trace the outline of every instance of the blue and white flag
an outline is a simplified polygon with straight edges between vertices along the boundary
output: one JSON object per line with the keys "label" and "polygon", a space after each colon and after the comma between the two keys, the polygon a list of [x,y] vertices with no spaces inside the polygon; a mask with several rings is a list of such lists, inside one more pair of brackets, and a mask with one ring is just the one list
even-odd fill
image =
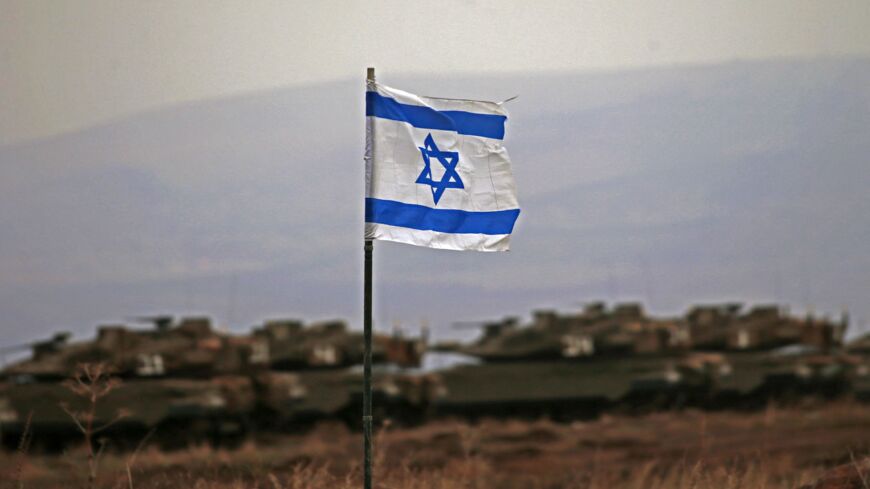
{"label": "blue and white flag", "polygon": [[509,250],[509,239],[520,211],[509,157],[503,145],[507,113],[501,104],[492,102],[424,97],[369,82],[366,95],[366,169],[365,238],[393,241],[434,248],[459,250],[504,251]]}

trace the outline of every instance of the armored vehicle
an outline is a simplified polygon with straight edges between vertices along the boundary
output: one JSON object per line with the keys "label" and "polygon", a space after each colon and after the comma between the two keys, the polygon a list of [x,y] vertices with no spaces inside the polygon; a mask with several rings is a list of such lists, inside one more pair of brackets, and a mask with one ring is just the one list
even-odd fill
{"label": "armored vehicle", "polygon": [[853,339],[853,340],[848,343],[846,349],[851,353],[859,355],[866,356],[870,357],[870,334],[865,334]]}
{"label": "armored vehicle", "polygon": [[772,305],[757,305],[743,313],[741,304],[721,304],[723,305],[696,306],[685,315],[693,349],[720,350],[732,351],[767,350],[789,345],[804,345],[827,351],[842,345],[848,323],[848,315],[844,313],[840,321],[835,323],[826,319],[818,319],[809,314],[802,318],[790,316],[782,308]]}
{"label": "armored vehicle", "polygon": [[[272,369],[283,370],[326,369],[343,368],[362,363],[364,343],[362,333],[349,330],[345,322],[340,320],[326,321],[306,326],[299,320],[272,320],[253,330],[252,339],[258,358],[267,362]],[[390,363],[404,367],[418,367],[426,346],[425,334],[422,338],[405,338],[398,333],[392,335],[374,334],[372,359],[375,364]]]}
{"label": "armored vehicle", "polygon": [[0,403],[6,413],[1,429],[4,443],[15,443],[28,423],[35,443],[51,444],[45,448],[59,448],[72,441],[81,439],[70,413],[78,412],[82,401],[63,384],[82,365],[99,365],[123,382],[100,399],[97,408],[98,422],[105,422],[121,410],[126,414],[101,435],[119,444],[126,444],[154,430],[154,439],[165,445],[182,444],[206,440],[213,443],[233,443],[242,438],[251,425],[251,415],[259,404],[258,392],[272,392],[269,402],[276,403],[279,391],[284,398],[279,402],[292,403],[299,397],[300,387],[281,389],[269,384],[275,379],[259,375],[267,366],[258,361],[248,339],[215,332],[207,318],[186,318],[176,322],[154,317],[155,329],[135,330],[118,325],[100,327],[93,341],[70,342],[68,336],[57,336],[50,341],[33,344],[33,356],[3,369]]}
{"label": "armored vehicle", "polygon": [[[186,318],[176,321],[168,316],[143,318],[156,326],[151,329],[130,329],[121,325],[101,326],[94,341],[71,342],[68,335],[57,335],[50,340],[34,343],[32,357],[8,366],[0,375],[0,435],[7,446],[14,445],[27,427],[46,449],[58,449],[81,438],[70,413],[79,411],[80,400],[63,384],[80,364],[101,365],[124,382],[98,401],[97,424],[101,425],[122,409],[126,414],[101,435],[117,446],[134,443],[153,430],[153,439],[168,447],[203,441],[215,444],[234,444],[253,430],[305,429],[318,419],[340,419],[355,427],[359,424],[361,374],[347,367],[362,355],[362,335],[347,332],[342,322],[323,323],[304,330],[297,336],[280,336],[293,325],[270,323],[264,331],[243,337],[214,331],[208,318]],[[373,389],[383,415],[405,423],[419,422],[426,418],[431,401],[440,391],[438,377],[380,370]],[[407,340],[397,335],[377,338],[380,358],[396,365],[418,364],[423,347],[420,340]]]}
{"label": "armored vehicle", "polygon": [[[785,315],[780,307],[757,306],[743,312],[743,305],[731,303],[692,307],[684,317],[659,319],[647,317],[638,304],[619,304],[609,309],[604,303],[591,303],[579,314],[559,314],[553,311],[536,311],[531,324],[522,328],[514,318],[482,324],[482,337],[470,345],[443,349],[457,351],[483,359],[484,365],[458,368],[443,374],[449,395],[438,406],[443,414],[478,416],[551,416],[557,418],[584,417],[609,408],[632,411],[689,406],[719,408],[755,405],[775,399],[785,401],[808,396],[840,396],[862,381],[861,373],[865,368],[837,353],[849,321],[845,314],[839,323],[811,317],[798,318]],[[781,354],[793,348],[798,354]]]}
{"label": "armored vehicle", "polygon": [[[374,337],[375,359],[374,404],[376,419],[411,425],[423,422],[433,416],[551,418],[564,421],[593,417],[609,409],[630,412],[692,406],[709,409],[762,406],[772,400],[789,401],[808,397],[829,398],[853,393],[856,398],[870,401],[870,350],[865,337],[841,347],[849,316],[836,322],[822,318],[789,316],[780,307],[758,306],[746,309],[740,304],[698,305],[680,317],[652,318],[637,304],[591,303],[578,313],[534,312],[531,323],[523,326],[514,317],[482,324],[482,337],[471,344],[444,346],[440,349],[475,363],[432,372],[423,360],[427,339],[379,334]],[[0,436],[5,445],[14,446],[28,422],[36,444],[53,450],[81,438],[70,415],[80,401],[63,384],[79,363],[106,365],[124,384],[101,398],[97,413],[100,423],[114,421],[102,434],[118,446],[137,442],[148,433],[166,447],[201,441],[233,445],[249,433],[305,430],[321,419],[339,419],[356,428],[360,427],[363,337],[338,320],[305,325],[295,320],[268,321],[246,336],[214,331],[208,318],[138,317],[155,325],[149,329],[131,329],[121,325],[102,326],[94,340],[73,342],[65,332],[32,345],[33,355],[0,371]],[[120,409],[128,412],[117,422],[112,418]]]}
{"label": "armored vehicle", "polygon": [[68,336],[55,336],[51,341],[34,343],[32,357],[9,366],[2,373],[7,377],[46,380],[67,378],[76,365],[83,363],[100,363],[108,365],[116,375],[122,378],[159,378],[164,377],[209,378],[222,375],[237,374],[265,368],[265,363],[256,355],[250,338],[236,337],[214,331],[208,318],[183,318],[176,324],[166,322],[159,316],[155,328],[144,330],[131,329],[123,325],[108,325],[99,327],[96,338],[90,341],[69,342]]}
{"label": "armored vehicle", "polygon": [[438,403],[436,411],[440,415],[472,418],[488,417],[549,418],[559,421],[593,418],[606,411],[636,411],[675,407],[704,406],[716,395],[718,382],[731,374],[731,367],[724,355],[705,353],[679,353],[671,355],[643,355],[624,358],[609,356],[593,356],[582,361],[546,360],[486,363],[455,368],[442,373],[447,393]]}
{"label": "armored vehicle", "polygon": [[662,369],[635,377],[628,392],[619,401],[620,409],[630,411],[639,411],[685,407],[700,407],[707,408],[721,405],[723,400],[720,396],[720,386],[722,382],[727,382],[733,373],[733,366],[723,354],[694,352],[669,358],[664,361]]}
{"label": "armored vehicle", "polygon": [[[362,407],[362,372],[356,367],[341,369],[311,369],[295,372],[270,371],[260,375],[258,379],[258,401],[255,427],[272,432],[295,432],[307,430],[318,422],[328,420],[339,420],[352,429],[361,429]],[[424,422],[431,414],[436,400],[444,396],[445,390],[439,374],[395,371],[379,366],[375,368],[373,375],[373,404],[379,421],[389,419],[400,425],[414,425]]]}
{"label": "armored vehicle", "polygon": [[578,359],[592,356],[677,355],[689,351],[763,351],[794,344],[810,346],[826,352],[841,346],[848,324],[848,316],[844,315],[838,323],[808,315],[802,318],[790,316],[777,306],[760,305],[743,312],[742,304],[730,303],[692,307],[685,316],[672,318],[653,318],[646,315],[640,305],[632,303],[618,304],[609,309],[605,304],[596,302],[587,305],[582,312],[574,314],[560,314],[554,311],[534,311],[531,324],[520,328],[517,318],[481,323],[482,334],[478,340],[467,346],[457,345],[452,349],[490,362],[567,359]]}
{"label": "armored vehicle", "polygon": [[[95,426],[112,425],[99,433],[100,439],[106,439],[111,448],[132,448],[153,430],[153,439],[165,447],[179,447],[190,443],[207,442],[217,445],[232,445],[244,438],[255,398],[250,381],[243,377],[223,377],[216,379],[129,379],[110,392],[96,404]],[[87,409],[87,400],[76,395],[60,382],[40,382],[18,383],[8,381],[0,384],[0,430],[5,448],[14,448],[25,430],[29,430],[34,448],[57,452],[70,444],[81,443],[83,435],[75,425],[73,414]]]}
{"label": "armored vehicle", "polygon": [[481,324],[483,332],[480,339],[470,345],[458,348],[459,352],[480,358],[487,362],[506,361],[577,359],[593,356],[677,353],[688,350],[688,334],[684,323],[676,320],[650,318],[645,315],[641,306],[633,303],[617,304],[609,311],[603,303],[591,303],[579,314],[560,314],[554,311],[543,310],[535,311],[531,325],[520,327],[517,319],[513,318]]}

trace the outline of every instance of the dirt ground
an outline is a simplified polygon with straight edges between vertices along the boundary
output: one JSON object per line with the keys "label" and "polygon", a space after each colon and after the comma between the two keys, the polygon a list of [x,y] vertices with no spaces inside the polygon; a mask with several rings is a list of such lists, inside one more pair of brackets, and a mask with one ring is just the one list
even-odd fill
{"label": "dirt ground", "polygon": [[[384,488],[698,488],[732,488],[743,487],[792,488],[811,483],[829,468],[870,456],[870,406],[844,403],[783,409],[773,407],[754,413],[683,411],[651,414],[639,417],[606,417],[586,423],[558,424],[545,420],[530,422],[486,420],[474,426],[445,420],[410,430],[393,430],[388,426],[376,434],[375,487]],[[325,424],[302,436],[261,435],[233,451],[198,446],[167,453],[147,446],[136,453],[102,453],[95,487],[176,488],[327,488],[360,487],[361,436],[338,425]],[[1,486],[20,488],[88,487],[86,452],[81,448],[54,456],[25,453],[0,454]]]}

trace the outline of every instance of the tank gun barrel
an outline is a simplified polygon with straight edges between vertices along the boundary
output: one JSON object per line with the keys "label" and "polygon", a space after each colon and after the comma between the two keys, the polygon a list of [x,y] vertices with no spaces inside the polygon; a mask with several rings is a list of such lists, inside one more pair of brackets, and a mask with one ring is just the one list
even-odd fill
{"label": "tank gun barrel", "polygon": [[494,323],[490,321],[458,321],[451,323],[451,328],[456,330],[469,329],[480,329],[484,328],[488,325]]}
{"label": "tank gun barrel", "polygon": [[142,316],[131,316],[126,318],[127,320],[139,323],[148,323],[153,324],[157,328],[163,330],[168,329],[173,323],[175,319],[173,315],[144,315]]}

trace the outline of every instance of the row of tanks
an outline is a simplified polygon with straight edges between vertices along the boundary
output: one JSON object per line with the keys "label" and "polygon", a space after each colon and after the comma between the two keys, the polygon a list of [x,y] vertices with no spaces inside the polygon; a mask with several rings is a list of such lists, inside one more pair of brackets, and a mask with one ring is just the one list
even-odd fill
{"label": "row of tanks", "polygon": [[[246,335],[235,335],[215,330],[208,318],[194,317],[177,320],[169,315],[135,319],[153,323],[153,328],[137,329],[122,325],[101,326],[93,340],[72,342],[66,333],[29,345],[33,355],[0,371],[0,436],[5,447],[14,449],[25,432],[31,433],[34,445],[54,452],[81,438],[70,413],[86,411],[89,403],[67,387],[68,380],[81,365],[104,365],[120,383],[97,402],[95,426],[113,422],[100,436],[121,447],[151,437],[167,448],[201,442],[223,445],[234,445],[253,432],[296,431],[323,419],[339,419],[356,426],[361,414],[361,376],[354,369],[363,359],[363,334],[349,330],[343,321],[327,321],[306,326],[298,321],[269,321]],[[393,372],[380,367],[375,377],[374,390],[382,416],[411,423],[423,418],[432,397],[440,391],[436,378],[423,374],[405,374],[401,370],[418,365],[425,351],[426,338],[405,338],[399,334],[390,335],[376,334],[373,339],[373,360],[378,366],[393,365]],[[114,422],[118,412],[124,415]]]}
{"label": "row of tanks", "polygon": [[481,329],[480,337],[470,344],[442,343],[432,350],[458,353],[480,359],[479,365],[460,367],[441,373],[449,395],[439,402],[438,413],[476,418],[481,416],[546,417],[563,420],[593,417],[605,411],[633,412],[676,407],[715,409],[760,407],[772,401],[788,402],[809,398],[830,398],[847,395],[870,401],[870,335],[845,343],[849,319],[846,313],[836,320],[807,314],[801,317],[790,315],[785,308],[769,305],[746,307],[733,303],[694,306],[681,317],[656,318],[648,316],[639,303],[617,304],[611,307],[598,302],[588,304],[581,312],[562,314],[550,310],[534,311],[530,324],[522,325],[516,317],[472,325]]}
{"label": "row of tanks", "polygon": [[[429,347],[426,332],[407,338],[398,332],[373,336],[375,418],[414,425],[436,417],[462,417],[473,421],[482,417],[547,417],[562,421],[589,418],[607,411],[629,412],[691,406],[708,409],[759,407],[773,400],[785,402],[812,397],[831,398],[846,395],[870,401],[870,335],[845,343],[848,315],[835,320],[811,315],[793,316],[781,307],[722,304],[695,306],[681,317],[661,318],[647,316],[640,304],[590,304],[577,313],[535,311],[528,325],[515,318],[480,323],[481,336],[471,343],[441,343]],[[147,330],[118,324],[100,327],[94,340],[73,342],[66,333],[29,345],[31,356],[0,371],[0,436],[5,447],[15,448],[24,432],[31,432],[34,444],[53,451],[81,438],[69,413],[86,408],[87,402],[63,385],[79,364],[103,364],[124,383],[101,398],[96,408],[98,424],[111,421],[121,409],[128,413],[99,435],[121,448],[149,437],[167,448],[201,442],[230,446],[255,433],[288,432],[307,428],[322,420],[340,420],[357,429],[361,423],[363,336],[337,320],[306,325],[296,320],[268,321],[242,336],[215,330],[208,319],[161,316],[133,319],[153,323]]]}

